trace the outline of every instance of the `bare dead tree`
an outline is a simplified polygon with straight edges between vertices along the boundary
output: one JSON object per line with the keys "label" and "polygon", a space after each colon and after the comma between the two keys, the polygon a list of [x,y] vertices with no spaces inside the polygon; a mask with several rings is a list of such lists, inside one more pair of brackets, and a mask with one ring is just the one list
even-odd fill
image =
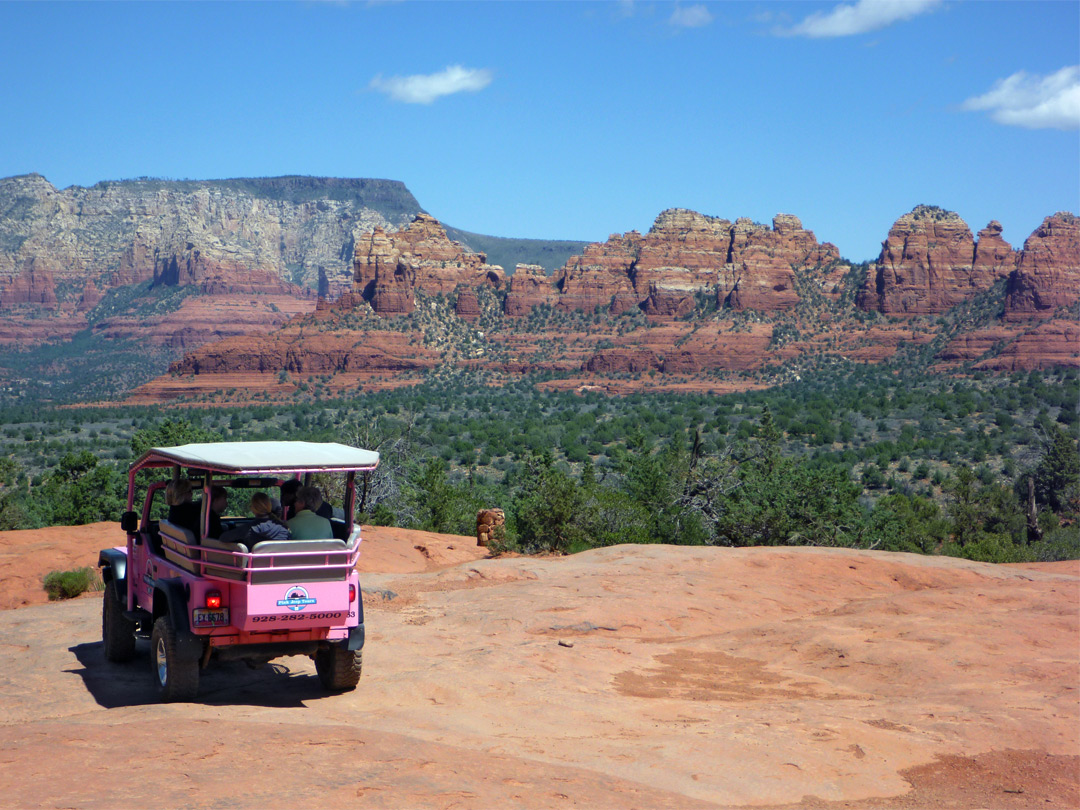
{"label": "bare dead tree", "polygon": [[380,464],[374,471],[360,475],[357,482],[356,514],[370,514],[379,504],[392,505],[399,519],[406,519],[410,516],[402,512],[410,509],[408,499],[403,497],[410,465],[414,463],[419,451],[415,413],[405,412],[401,419],[393,420],[381,415],[368,422],[358,421],[346,426],[343,432],[347,444],[378,452],[380,456]]}
{"label": "bare dead tree", "polygon": [[738,468],[748,458],[737,458],[732,447],[726,447],[715,456],[705,456],[699,432],[695,431],[684,484],[678,506],[700,514],[710,525],[716,523],[722,514],[724,498],[739,487]]}

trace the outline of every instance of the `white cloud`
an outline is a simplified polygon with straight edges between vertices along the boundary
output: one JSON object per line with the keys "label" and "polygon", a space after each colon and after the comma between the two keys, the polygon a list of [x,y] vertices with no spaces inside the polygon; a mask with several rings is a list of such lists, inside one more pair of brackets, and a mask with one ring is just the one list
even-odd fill
{"label": "white cloud", "polygon": [[669,19],[669,23],[674,26],[690,28],[703,27],[710,24],[714,18],[705,5],[700,4],[689,6],[682,6],[677,4],[672,15]]}
{"label": "white cloud", "polygon": [[858,0],[853,4],[841,4],[828,12],[815,12],[793,27],[777,31],[780,35],[820,38],[856,35],[882,29],[896,22],[903,21],[934,10],[943,0]]}
{"label": "white cloud", "polygon": [[1053,128],[1066,130],[1080,128],[1080,65],[1065,67],[1055,73],[1042,77],[1021,71],[995,83],[990,92],[965,100],[960,109],[971,111],[990,111],[991,118],[998,123],[1034,129]]}
{"label": "white cloud", "polygon": [[429,104],[441,97],[461,92],[476,92],[488,86],[493,79],[492,71],[485,69],[466,68],[460,65],[452,65],[435,74],[421,75],[384,77],[380,74],[370,81],[369,88],[386,94],[396,101],[406,103]]}

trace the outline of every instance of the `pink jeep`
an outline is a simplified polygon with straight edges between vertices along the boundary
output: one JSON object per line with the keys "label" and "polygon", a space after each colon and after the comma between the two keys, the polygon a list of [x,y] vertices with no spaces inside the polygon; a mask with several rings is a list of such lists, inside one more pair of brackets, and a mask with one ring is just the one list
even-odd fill
{"label": "pink jeep", "polygon": [[[353,524],[356,473],[372,472],[380,461],[377,453],[340,444],[297,442],[222,442],[150,449],[129,470],[128,509],[120,522],[127,535],[126,545],[100,551],[99,562],[105,584],[102,626],[105,658],[113,663],[132,659],[138,637],[150,637],[152,670],[162,701],[190,701],[197,695],[199,672],[213,660],[241,659],[256,665],[287,654],[312,656],[322,684],[331,691],[353,690],[360,678],[364,635],[362,602],[356,570],[361,532]],[[210,507],[212,486],[243,494],[233,499],[245,503],[256,490],[274,497],[290,479],[309,481],[312,473],[335,473],[344,476],[343,515],[330,519],[331,537],[305,540],[265,540],[248,547],[242,539],[253,519],[212,516]],[[188,481],[195,492],[202,491],[201,505],[189,506],[189,514],[199,516],[198,532],[167,521],[164,494],[169,481]],[[140,513],[135,511],[137,490],[144,493]],[[220,537],[210,537],[210,527],[220,524]]]}

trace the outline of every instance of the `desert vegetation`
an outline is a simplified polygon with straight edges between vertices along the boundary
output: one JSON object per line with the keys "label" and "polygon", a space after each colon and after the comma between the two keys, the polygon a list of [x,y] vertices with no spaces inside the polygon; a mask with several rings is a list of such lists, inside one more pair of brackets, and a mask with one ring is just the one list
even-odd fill
{"label": "desert vegetation", "polygon": [[340,399],[162,411],[145,407],[89,408],[10,407],[3,412],[0,446],[0,529],[116,520],[123,507],[127,465],[149,446],[205,440],[299,439],[353,443],[381,451],[382,465],[362,491],[363,521],[470,535],[478,508],[501,506],[509,514],[506,547],[528,552],[565,552],[624,542],[744,545],[802,544],[950,554],[995,562],[1080,557],[1078,427],[1078,373],[1073,369],[950,378],[870,365],[825,368],[779,388],[723,396],[659,393],[612,398],[593,392],[571,393],[543,389],[543,375],[492,388],[482,372],[437,376],[419,386]]}

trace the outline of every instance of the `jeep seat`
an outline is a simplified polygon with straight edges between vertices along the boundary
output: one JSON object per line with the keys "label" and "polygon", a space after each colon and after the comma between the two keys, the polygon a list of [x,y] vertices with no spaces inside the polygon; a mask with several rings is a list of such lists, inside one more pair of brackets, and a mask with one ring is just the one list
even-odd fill
{"label": "jeep seat", "polygon": [[[192,532],[186,528],[174,524],[164,519],[159,522],[159,528],[164,554],[169,561],[193,574],[201,575],[201,567],[198,561],[199,553],[197,540]],[[184,544],[191,547],[185,549]]]}
{"label": "jeep seat", "polygon": [[247,546],[242,543],[223,541],[213,538],[205,538],[202,544],[203,548],[204,571],[206,576],[217,577],[244,582],[245,574],[243,570],[245,558],[236,557],[229,553],[216,553],[207,549],[215,549],[221,552],[248,552]]}

